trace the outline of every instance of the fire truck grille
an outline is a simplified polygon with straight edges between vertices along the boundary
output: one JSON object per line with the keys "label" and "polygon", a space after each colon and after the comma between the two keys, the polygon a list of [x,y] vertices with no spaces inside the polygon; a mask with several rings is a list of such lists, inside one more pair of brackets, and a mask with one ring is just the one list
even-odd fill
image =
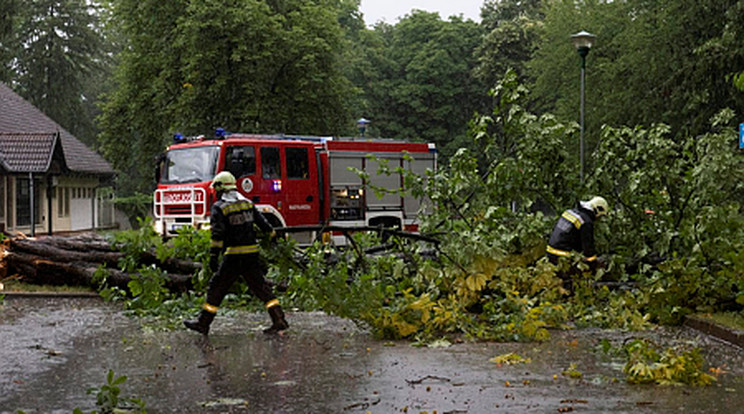
{"label": "fire truck grille", "polygon": [[[166,209],[166,215],[192,215],[192,210],[190,206],[166,206],[165,211]],[[195,215],[203,215],[203,206],[195,206],[193,213]]]}

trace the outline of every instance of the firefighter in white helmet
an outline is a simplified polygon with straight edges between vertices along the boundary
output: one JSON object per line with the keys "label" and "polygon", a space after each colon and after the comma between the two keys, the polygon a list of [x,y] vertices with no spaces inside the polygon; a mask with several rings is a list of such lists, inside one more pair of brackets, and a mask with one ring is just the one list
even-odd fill
{"label": "firefighter in white helmet", "polygon": [[[596,196],[587,201],[580,201],[575,208],[566,210],[561,216],[554,227],[547,246],[547,255],[551,263],[557,264],[560,257],[567,257],[573,251],[581,253],[585,262],[589,265],[593,272],[597,266],[597,254],[594,241],[594,222],[608,213],[609,209],[607,201],[602,197]],[[561,275],[565,283],[569,284],[571,280],[564,280],[569,276]]]}
{"label": "firefighter in white helmet", "polygon": [[[207,335],[210,325],[223,299],[234,282],[241,276],[245,278],[252,293],[264,302],[273,323],[264,333],[277,333],[289,327],[279,302],[264,278],[263,270],[259,261],[258,246],[256,239],[255,227],[266,233],[274,235],[272,226],[261,213],[257,211],[252,202],[237,191],[235,176],[225,170],[215,176],[211,185],[216,191],[218,199],[212,206],[210,219],[211,231],[210,266],[214,273],[209,282],[206,301],[197,320],[184,321],[185,327]],[[221,262],[218,258],[222,254]]]}

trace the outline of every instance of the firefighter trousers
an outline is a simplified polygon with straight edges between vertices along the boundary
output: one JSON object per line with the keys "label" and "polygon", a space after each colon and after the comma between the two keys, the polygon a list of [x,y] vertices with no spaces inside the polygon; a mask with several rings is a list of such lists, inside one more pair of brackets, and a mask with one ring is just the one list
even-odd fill
{"label": "firefighter trousers", "polygon": [[231,287],[237,280],[241,276],[245,279],[251,292],[264,303],[266,303],[276,298],[270,285],[266,282],[258,253],[250,253],[246,254],[236,254],[224,255],[217,271],[210,279],[207,294],[207,304],[218,308]]}

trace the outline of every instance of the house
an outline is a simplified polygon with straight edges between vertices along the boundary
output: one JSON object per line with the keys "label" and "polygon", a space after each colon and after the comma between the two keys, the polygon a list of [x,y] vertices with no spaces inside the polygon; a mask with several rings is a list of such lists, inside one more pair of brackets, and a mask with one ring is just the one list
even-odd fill
{"label": "house", "polygon": [[114,225],[113,187],[114,169],[102,157],[13,91],[6,85],[0,82],[0,230],[7,232],[21,232],[29,235],[46,234],[107,228]]}

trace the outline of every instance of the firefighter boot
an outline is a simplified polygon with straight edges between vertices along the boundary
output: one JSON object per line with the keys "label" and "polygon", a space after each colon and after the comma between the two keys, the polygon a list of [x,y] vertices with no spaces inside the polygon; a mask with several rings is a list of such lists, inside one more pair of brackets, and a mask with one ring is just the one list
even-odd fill
{"label": "firefighter boot", "polygon": [[198,319],[194,320],[186,320],[183,322],[186,327],[190,329],[200,333],[204,335],[208,335],[210,325],[216,315],[206,310],[202,310],[199,315]]}
{"label": "firefighter boot", "polygon": [[281,306],[275,305],[276,306],[269,307],[268,311],[272,321],[272,326],[262,331],[266,334],[275,334],[280,332],[289,328],[289,325],[286,320],[283,312]]}

